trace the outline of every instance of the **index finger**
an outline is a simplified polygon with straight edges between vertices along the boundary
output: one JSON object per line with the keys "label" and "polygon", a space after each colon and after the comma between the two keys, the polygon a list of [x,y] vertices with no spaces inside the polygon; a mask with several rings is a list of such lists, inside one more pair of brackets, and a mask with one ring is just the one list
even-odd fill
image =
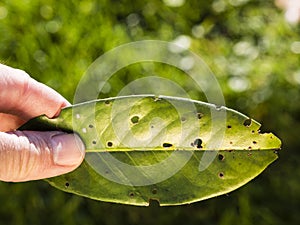
{"label": "index finger", "polygon": [[71,104],[68,101],[53,89],[31,78],[28,74],[21,70],[16,69],[0,64],[0,112],[15,115],[25,120],[44,114],[51,118],[56,116],[60,113],[60,109]]}

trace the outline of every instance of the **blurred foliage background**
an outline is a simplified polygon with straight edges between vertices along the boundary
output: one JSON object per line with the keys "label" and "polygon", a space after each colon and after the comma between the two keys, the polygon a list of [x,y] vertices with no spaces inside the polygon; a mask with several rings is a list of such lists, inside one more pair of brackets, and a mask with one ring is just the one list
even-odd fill
{"label": "blurred foliage background", "polygon": [[[282,139],[283,145],[280,158],[258,177],[243,187],[227,195],[188,205],[173,207],[162,207],[152,204],[148,207],[137,207],[98,202],[56,190],[43,181],[37,181],[18,184],[0,183],[0,224],[112,224],[184,224],[259,225],[300,224],[299,210],[300,206],[300,169],[299,165],[300,149],[299,135],[300,129],[300,31],[297,19],[284,11],[284,0],[275,2],[270,0],[211,0],[207,1],[189,0],[153,0],[149,1],[85,0],[58,1],[52,0],[0,0],[0,61],[8,65],[25,70],[34,78],[52,87],[72,102],[78,82],[90,64],[98,57],[107,51],[121,44],[148,39],[171,41],[184,45],[200,56],[209,66],[219,81],[223,91],[227,106],[240,111],[263,123],[263,130],[273,132]],[[100,97],[115,96],[122,87],[132,80],[143,76],[143,71],[138,66],[119,72],[118,76]],[[176,71],[158,66],[153,70],[165,71],[166,77],[173,77],[193,98],[202,100],[201,93],[194,92],[186,78],[176,78]]]}

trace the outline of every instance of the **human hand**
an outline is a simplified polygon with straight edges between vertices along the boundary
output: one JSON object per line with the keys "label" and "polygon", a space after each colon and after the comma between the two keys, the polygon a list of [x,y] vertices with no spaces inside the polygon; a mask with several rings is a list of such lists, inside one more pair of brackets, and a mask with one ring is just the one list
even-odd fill
{"label": "human hand", "polygon": [[79,166],[83,160],[85,151],[84,145],[78,135],[55,131],[40,132],[36,131],[15,131],[18,127],[31,118],[44,114],[51,118],[59,115],[61,108],[70,105],[62,96],[49,87],[36,81],[23,71],[0,64],[0,180],[16,182],[34,180],[52,177],[70,172]]}

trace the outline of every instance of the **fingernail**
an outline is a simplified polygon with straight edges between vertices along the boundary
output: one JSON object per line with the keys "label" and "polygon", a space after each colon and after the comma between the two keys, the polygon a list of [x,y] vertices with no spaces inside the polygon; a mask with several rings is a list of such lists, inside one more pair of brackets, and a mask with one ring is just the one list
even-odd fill
{"label": "fingernail", "polygon": [[53,150],[53,160],[56,165],[65,166],[70,166],[79,165],[82,161],[84,157],[85,149],[83,142],[81,140],[78,135],[74,134],[63,134],[56,135],[51,138],[51,139]]}

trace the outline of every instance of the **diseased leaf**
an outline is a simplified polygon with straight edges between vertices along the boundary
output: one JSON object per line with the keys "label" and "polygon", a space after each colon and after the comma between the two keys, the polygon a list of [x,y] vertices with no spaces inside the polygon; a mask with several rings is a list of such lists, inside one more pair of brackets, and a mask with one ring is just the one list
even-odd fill
{"label": "diseased leaf", "polygon": [[230,192],[245,184],[262,172],[271,163],[278,158],[276,150],[280,149],[281,141],[271,133],[261,134],[259,130],[261,124],[236,111],[202,102],[173,97],[144,95],[146,96],[127,96],[98,100],[84,103],[65,108],[57,118],[51,119],[41,116],[30,121],[19,129],[24,130],[62,130],[79,134],[86,146],[86,158],[80,167],[71,173],[46,180],[52,185],[62,190],[98,200],[135,205],[148,205],[151,199],[156,200],[162,205],[176,205],[189,203],[206,199]]}

